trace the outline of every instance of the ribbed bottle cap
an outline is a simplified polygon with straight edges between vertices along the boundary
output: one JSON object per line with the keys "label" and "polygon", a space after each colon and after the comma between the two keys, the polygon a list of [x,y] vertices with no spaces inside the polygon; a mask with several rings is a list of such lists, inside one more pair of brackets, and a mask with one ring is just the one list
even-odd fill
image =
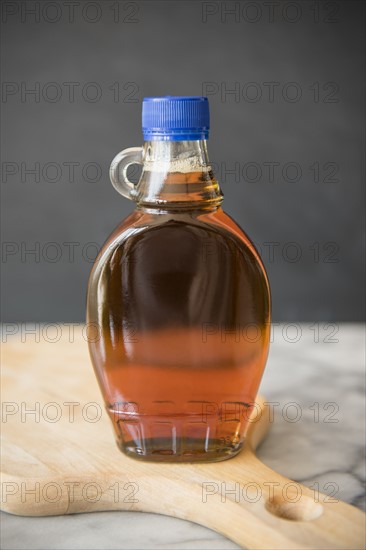
{"label": "ribbed bottle cap", "polygon": [[207,97],[193,96],[167,96],[163,97],[152,97],[144,98],[142,109],[142,128],[145,141],[155,140],[168,141],[195,140],[207,139],[209,132],[209,106]]}

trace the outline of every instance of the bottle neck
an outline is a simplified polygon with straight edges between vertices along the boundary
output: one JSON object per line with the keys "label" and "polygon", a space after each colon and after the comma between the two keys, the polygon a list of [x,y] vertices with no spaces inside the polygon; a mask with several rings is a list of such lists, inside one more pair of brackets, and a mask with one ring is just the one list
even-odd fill
{"label": "bottle neck", "polygon": [[166,210],[171,209],[199,209],[216,208],[221,204],[223,196],[218,183],[214,176],[208,159],[207,140],[196,140],[194,141],[145,141],[143,148],[143,169],[139,183],[136,188],[134,197],[139,207],[154,208]]}

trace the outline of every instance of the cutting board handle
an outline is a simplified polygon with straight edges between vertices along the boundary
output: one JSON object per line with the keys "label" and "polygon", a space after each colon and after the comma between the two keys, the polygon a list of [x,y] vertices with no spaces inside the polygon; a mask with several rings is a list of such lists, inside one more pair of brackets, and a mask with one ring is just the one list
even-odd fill
{"label": "cutting board handle", "polygon": [[[275,550],[314,549],[365,549],[365,514],[356,508],[334,498],[315,491],[282,476],[264,465],[255,455],[251,448],[245,450],[245,469],[243,461],[243,475],[238,476],[236,484],[226,482],[208,487],[209,494],[205,498],[210,504],[212,521],[205,524],[227,536],[245,548],[271,549]],[[215,506],[212,502],[216,496]]]}

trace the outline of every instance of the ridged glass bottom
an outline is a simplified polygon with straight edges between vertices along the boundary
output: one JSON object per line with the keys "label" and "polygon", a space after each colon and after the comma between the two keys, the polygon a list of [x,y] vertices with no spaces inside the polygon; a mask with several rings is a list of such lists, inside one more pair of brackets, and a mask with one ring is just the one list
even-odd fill
{"label": "ridged glass bottom", "polygon": [[[207,451],[205,449],[205,440],[195,440],[189,442],[191,449],[178,454],[177,452],[168,448],[170,441],[162,439],[153,439],[145,441],[147,449],[143,451],[142,449],[132,444],[128,444],[117,442],[121,451],[131,458],[147,461],[162,462],[216,462],[225,460],[233,457],[239,453],[243,445],[243,443],[234,447],[228,447],[224,448],[219,446],[220,440],[211,441],[213,448]],[[184,445],[187,441],[178,440],[178,446]]]}
{"label": "ridged glass bottom", "polygon": [[166,417],[147,415],[127,415],[121,414],[116,417],[115,411],[108,410],[109,414],[113,422],[117,435],[117,444],[123,453],[133,458],[150,461],[177,462],[188,462],[193,461],[212,462],[224,460],[235,456],[242,448],[244,441],[239,435],[242,429],[241,422],[233,421],[222,421],[215,415],[208,417],[203,421],[199,415],[178,415],[174,417]]}

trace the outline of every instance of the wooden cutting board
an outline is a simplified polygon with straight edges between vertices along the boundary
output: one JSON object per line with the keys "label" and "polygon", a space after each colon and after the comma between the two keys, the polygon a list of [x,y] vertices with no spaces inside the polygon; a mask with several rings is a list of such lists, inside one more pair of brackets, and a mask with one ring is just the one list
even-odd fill
{"label": "wooden cutting board", "polygon": [[109,419],[104,411],[100,394],[89,359],[86,341],[81,328],[63,330],[62,337],[57,340],[58,332],[50,329],[43,335],[40,326],[38,335],[24,334],[10,337],[3,346],[2,419],[2,509],[15,515],[40,516],[111,510],[154,512],[186,519],[216,530],[245,548],[254,549],[360,549],[365,547],[365,514],[343,502],[332,502],[324,495],[314,495],[314,491],[289,480],[268,468],[255,457],[255,449],[265,435],[269,425],[269,415],[263,399],[257,399],[261,411],[251,423],[245,448],[238,456],[224,462],[203,464],[168,464],[140,462],[124,456],[115,445]]}

